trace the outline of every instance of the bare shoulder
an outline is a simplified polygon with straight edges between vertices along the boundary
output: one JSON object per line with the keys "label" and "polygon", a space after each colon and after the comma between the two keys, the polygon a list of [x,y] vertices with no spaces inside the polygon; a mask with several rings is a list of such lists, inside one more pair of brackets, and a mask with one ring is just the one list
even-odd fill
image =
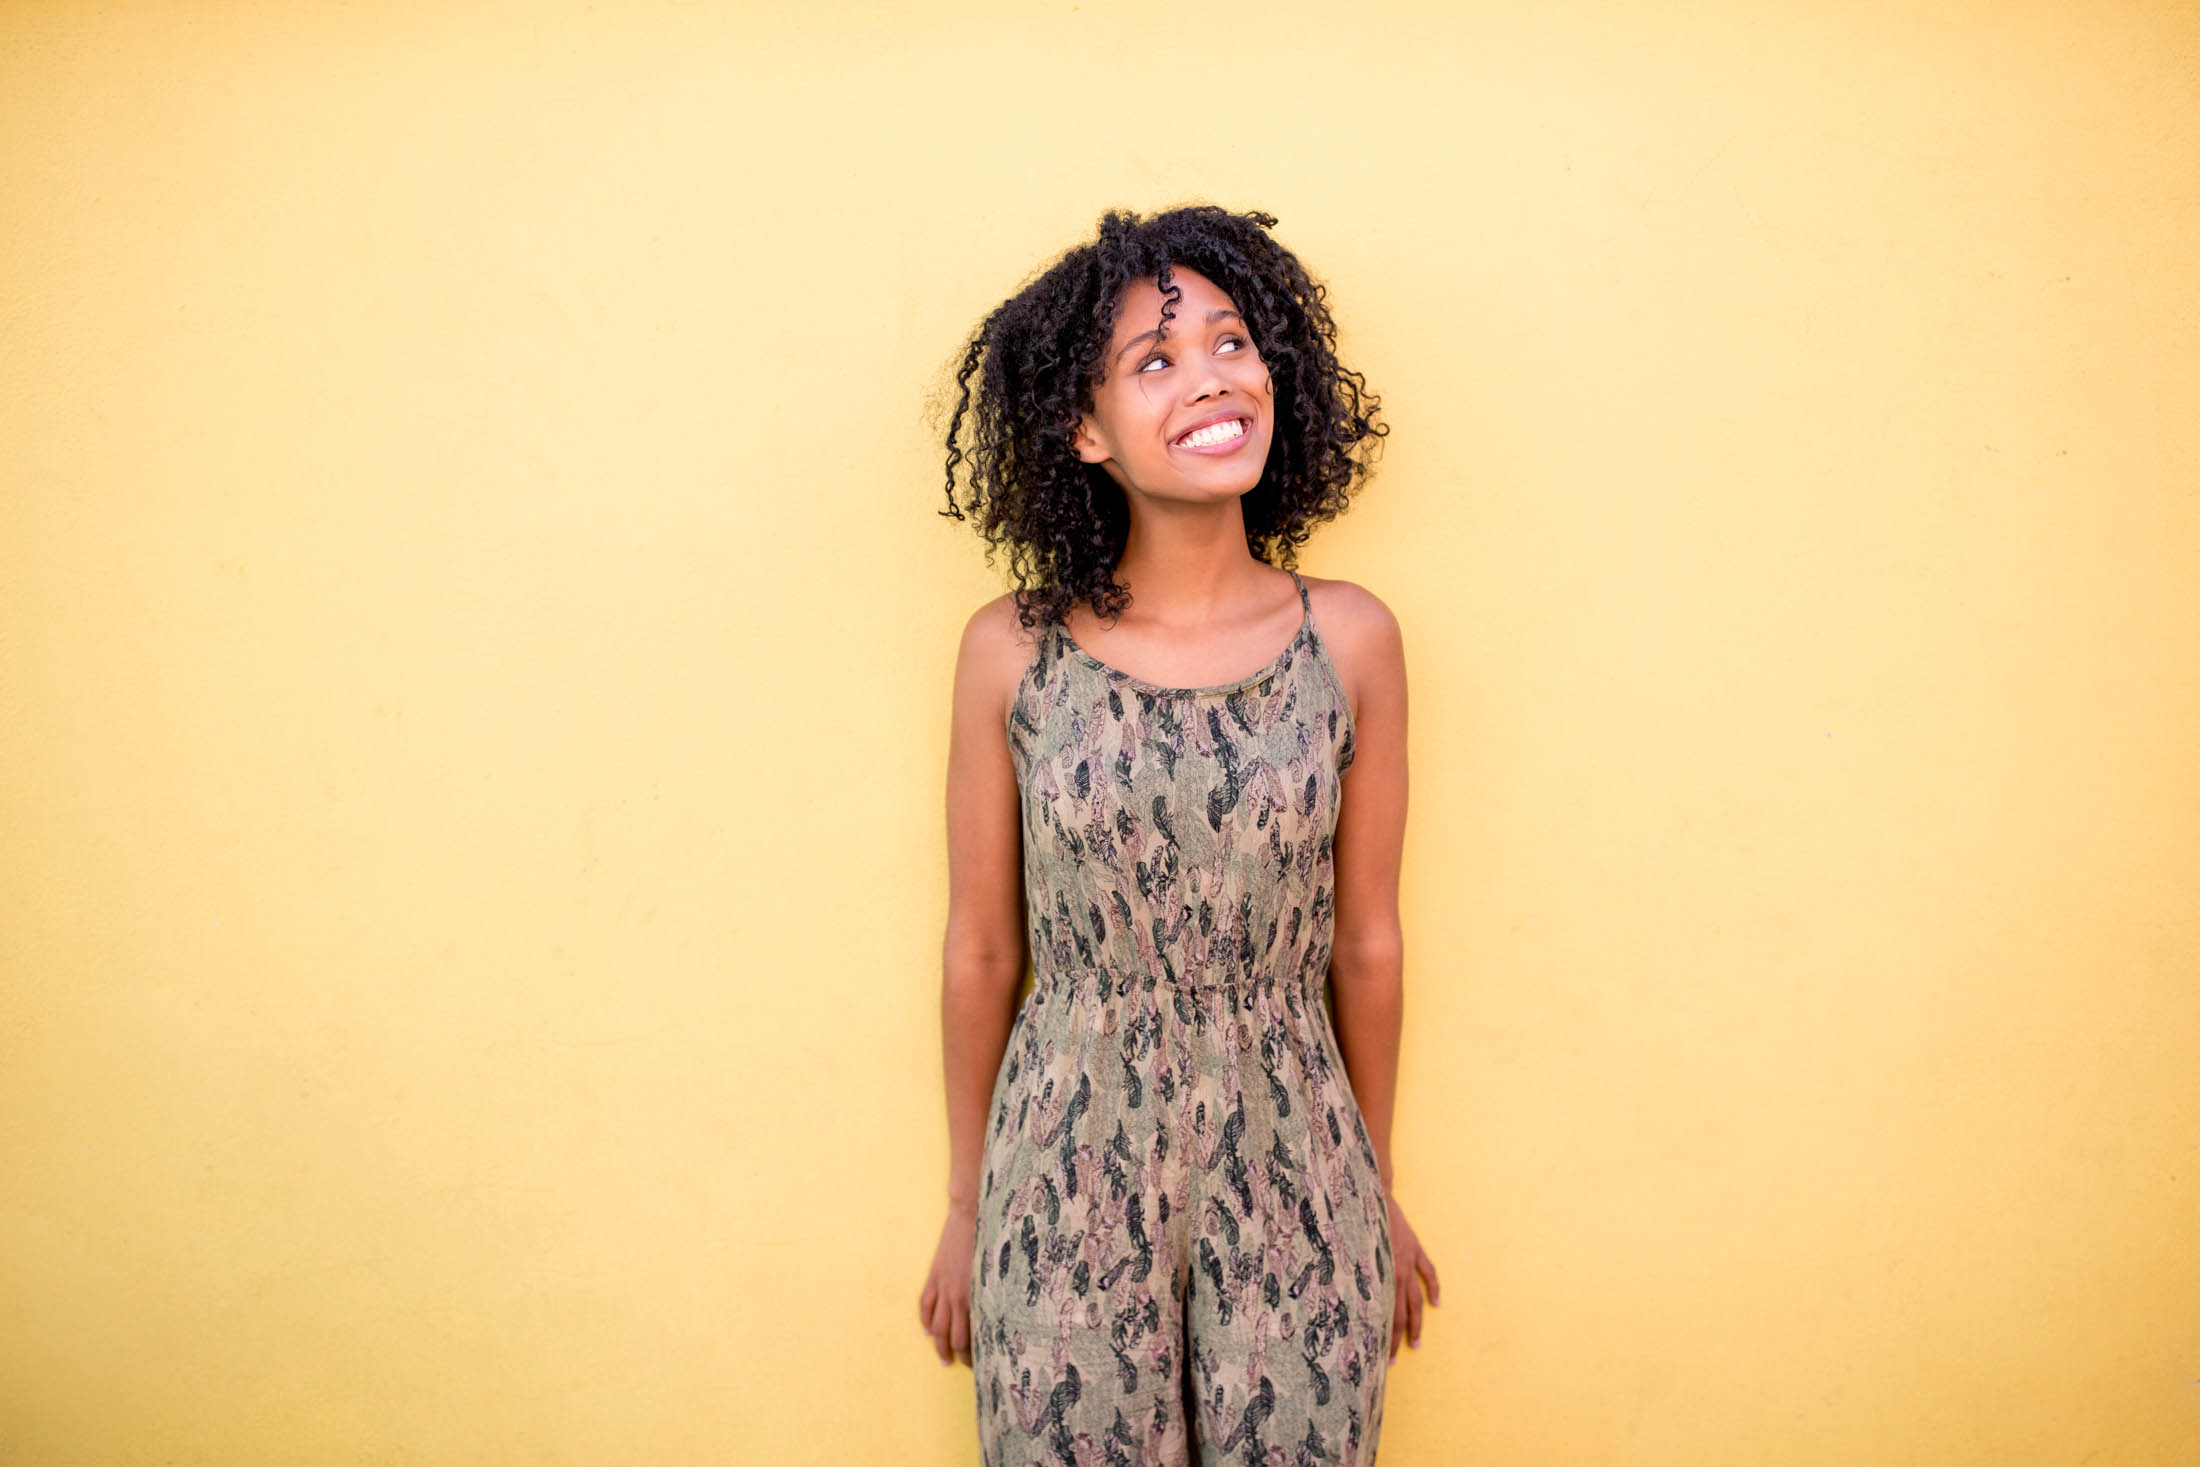
{"label": "bare shoulder", "polygon": [[1348,580],[1305,577],[1317,627],[1349,689],[1357,693],[1365,679],[1402,665],[1402,630],[1394,613],[1380,597],[1361,584]]}
{"label": "bare shoulder", "polygon": [[1003,593],[978,606],[967,619],[963,634],[962,655],[990,663],[1022,665],[1034,651],[1039,629],[1021,626],[1013,593]]}
{"label": "bare shoulder", "polygon": [[976,607],[967,620],[961,638],[956,677],[958,703],[971,704],[1004,720],[1013,695],[1035,652],[1038,629],[1021,626],[1013,593],[1004,593]]}

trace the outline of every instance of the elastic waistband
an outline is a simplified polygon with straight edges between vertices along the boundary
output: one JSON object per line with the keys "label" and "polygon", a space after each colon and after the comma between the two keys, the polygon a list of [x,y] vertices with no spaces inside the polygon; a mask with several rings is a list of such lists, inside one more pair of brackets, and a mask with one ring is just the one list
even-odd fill
{"label": "elastic waistband", "polygon": [[1107,990],[1117,996],[1148,990],[1202,995],[1274,993],[1280,990],[1306,993],[1319,986],[1318,980],[1302,979],[1297,974],[1265,973],[1211,974],[1172,974],[1166,970],[1106,965],[1042,969],[1035,971],[1034,992],[1045,993]]}

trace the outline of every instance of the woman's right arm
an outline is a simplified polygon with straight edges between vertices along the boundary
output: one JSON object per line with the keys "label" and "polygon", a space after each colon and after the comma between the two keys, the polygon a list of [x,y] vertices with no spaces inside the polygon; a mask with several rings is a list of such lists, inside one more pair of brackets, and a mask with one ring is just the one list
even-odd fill
{"label": "woman's right arm", "polygon": [[942,1034],[949,1130],[948,1217],[920,1304],[920,1319],[944,1362],[969,1359],[969,1288],[987,1111],[1013,1023],[1013,1004],[1026,965],[1019,792],[1006,738],[1008,706],[1025,668],[1030,646],[1016,620],[1012,597],[1003,595],[976,611],[964,628],[956,669],[946,791],[949,874],[948,915],[942,953]]}

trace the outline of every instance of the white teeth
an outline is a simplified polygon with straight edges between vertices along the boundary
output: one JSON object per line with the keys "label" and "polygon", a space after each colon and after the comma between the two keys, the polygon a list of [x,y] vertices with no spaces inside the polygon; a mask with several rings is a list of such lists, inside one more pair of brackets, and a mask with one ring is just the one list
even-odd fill
{"label": "white teeth", "polygon": [[1185,446],[1207,446],[1226,441],[1242,436],[1245,423],[1240,419],[1229,419],[1200,429],[1179,441]]}

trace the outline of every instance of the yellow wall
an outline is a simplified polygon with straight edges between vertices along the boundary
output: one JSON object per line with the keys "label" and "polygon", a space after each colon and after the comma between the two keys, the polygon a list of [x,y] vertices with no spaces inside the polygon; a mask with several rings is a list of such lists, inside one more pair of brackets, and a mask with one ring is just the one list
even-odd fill
{"label": "yellow wall", "polygon": [[1386,1464],[2185,1464],[2200,1441],[2200,102],[2200,11],[2175,0],[2011,4],[1104,5],[17,3],[0,8],[0,654],[0,1461],[22,1464],[972,1462],[970,1375],[938,1365],[914,1317],[945,1194],[937,1013],[948,677],[961,619],[1003,583],[941,503],[925,396],[975,320],[1111,204],[1261,207],[1323,276],[1396,430],[1374,485],[1305,563],[1383,594],[1405,624],[1415,693],[1398,1193],[1444,1272],[1449,1301],[1392,1377]]}

